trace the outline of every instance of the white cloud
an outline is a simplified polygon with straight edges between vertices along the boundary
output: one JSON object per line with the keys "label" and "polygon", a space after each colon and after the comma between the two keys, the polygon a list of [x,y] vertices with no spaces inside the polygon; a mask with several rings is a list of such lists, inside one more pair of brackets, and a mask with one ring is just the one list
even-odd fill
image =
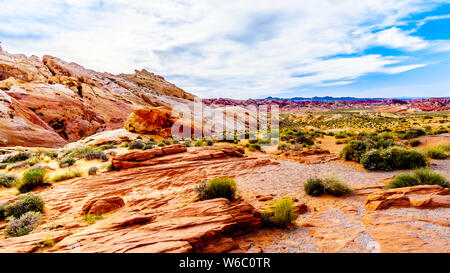
{"label": "white cloud", "polygon": [[[3,48],[12,52],[38,55],[51,54],[96,70],[117,73],[130,72],[134,69],[146,68],[167,77],[173,82],[186,90],[205,97],[215,96],[245,98],[280,94],[291,88],[305,86],[324,86],[349,84],[359,77],[371,73],[396,74],[425,65],[405,63],[406,59],[377,55],[360,55],[364,50],[373,46],[382,46],[410,51],[421,50],[430,47],[430,43],[394,27],[409,14],[430,9],[434,4],[429,1],[407,0],[390,1],[372,0],[344,0],[331,3],[325,0],[307,1],[219,1],[200,0],[194,1],[168,0],[162,1],[73,1],[4,1],[0,0],[0,39],[3,43]],[[303,77],[292,77],[292,74],[313,73],[314,75]],[[360,54],[352,57],[329,57],[344,54]]]}

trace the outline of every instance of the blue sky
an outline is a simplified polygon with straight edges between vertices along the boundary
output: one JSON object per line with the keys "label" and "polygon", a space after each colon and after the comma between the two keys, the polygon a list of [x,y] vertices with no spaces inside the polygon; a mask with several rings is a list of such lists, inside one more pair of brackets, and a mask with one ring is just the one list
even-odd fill
{"label": "blue sky", "polygon": [[345,0],[335,1],[325,0],[305,1],[293,0],[275,1],[259,0],[255,6],[255,1],[170,0],[160,1],[91,0],[79,1],[72,0],[12,1],[0,0],[0,39],[3,49],[13,53],[42,56],[47,54],[78,63],[88,68],[115,73],[130,73],[143,68],[161,75],[178,86],[201,97],[262,98],[269,96],[287,97],[304,96],[409,97],[450,96],[450,1],[388,0]]}

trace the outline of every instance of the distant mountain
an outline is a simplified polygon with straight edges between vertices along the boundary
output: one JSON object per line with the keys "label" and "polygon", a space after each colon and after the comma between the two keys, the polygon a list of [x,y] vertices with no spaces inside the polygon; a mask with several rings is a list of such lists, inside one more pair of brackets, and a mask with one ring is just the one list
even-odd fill
{"label": "distant mountain", "polygon": [[406,97],[384,98],[368,98],[346,97],[334,97],[330,96],[318,97],[317,96],[309,98],[302,97],[284,98],[273,97],[269,96],[263,100],[276,100],[281,101],[285,100],[294,101],[316,101],[320,102],[341,101],[360,101],[379,100],[392,99],[401,100],[405,100],[418,99],[416,98],[410,97]]}

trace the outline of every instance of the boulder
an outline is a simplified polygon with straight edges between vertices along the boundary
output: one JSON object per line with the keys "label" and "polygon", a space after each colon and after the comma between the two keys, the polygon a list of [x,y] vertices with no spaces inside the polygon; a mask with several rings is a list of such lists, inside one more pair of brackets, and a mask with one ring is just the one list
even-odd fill
{"label": "boulder", "polygon": [[125,204],[124,200],[121,197],[115,196],[111,197],[106,197],[98,199],[96,198],[90,200],[86,202],[82,209],[81,213],[82,215],[87,214],[94,214],[101,215],[115,210],[124,206]]}
{"label": "boulder", "polygon": [[[387,190],[377,191],[368,196],[365,202],[366,209],[371,211],[376,210],[386,209],[392,206],[397,207],[408,207],[412,206],[418,208],[425,208],[448,207],[450,206],[450,190],[437,185],[422,185],[418,186],[406,187]],[[412,195],[414,196],[407,196]]]}
{"label": "boulder", "polygon": [[152,107],[140,109],[133,110],[129,116],[125,123],[125,127],[128,131],[143,134],[151,134],[166,135],[170,133],[172,126],[177,119],[171,116],[171,109],[162,105],[161,107]]}

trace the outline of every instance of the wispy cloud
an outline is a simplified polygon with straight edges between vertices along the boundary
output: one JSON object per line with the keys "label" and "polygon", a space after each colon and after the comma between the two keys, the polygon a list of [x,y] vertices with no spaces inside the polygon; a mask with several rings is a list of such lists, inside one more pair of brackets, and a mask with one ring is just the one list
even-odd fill
{"label": "wispy cloud", "polygon": [[[307,1],[213,1],[202,0],[194,1],[173,0],[157,1],[127,1],[121,0],[99,1],[55,1],[51,0],[33,1],[0,1],[0,39],[5,49],[13,52],[40,55],[51,54],[93,69],[115,73],[130,72],[134,69],[146,68],[164,76],[186,90],[206,97],[215,96],[243,98],[282,94],[288,90],[305,86],[325,86],[350,84],[359,77],[372,73],[396,74],[426,66],[424,62],[415,62],[407,57],[395,57],[379,54],[364,55],[366,49],[376,46],[398,49],[407,52],[412,52],[436,48],[436,44],[397,27],[412,14],[432,10],[440,1],[399,0],[395,1],[370,1],[344,0],[331,3],[325,0]],[[447,47],[441,44],[441,50]]]}

